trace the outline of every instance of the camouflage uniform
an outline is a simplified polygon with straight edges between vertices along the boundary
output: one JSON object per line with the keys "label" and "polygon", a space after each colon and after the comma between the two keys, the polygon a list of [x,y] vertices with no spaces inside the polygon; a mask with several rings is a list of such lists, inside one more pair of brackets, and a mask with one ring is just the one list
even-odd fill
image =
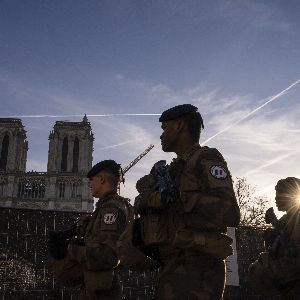
{"label": "camouflage uniform", "polygon": [[[252,285],[257,291],[263,294],[269,295],[281,294],[281,299],[294,300],[300,300],[300,223],[299,218],[300,210],[299,203],[289,207],[288,202],[292,202],[298,192],[300,194],[300,179],[290,177],[279,181],[276,188],[281,187],[286,184],[289,190],[284,191],[285,199],[287,206],[280,208],[283,202],[276,199],[279,210],[287,210],[287,213],[278,220],[278,226],[284,229],[280,233],[275,227],[269,228],[264,232],[266,251],[261,253],[258,259],[249,266],[249,278]],[[286,239],[284,243],[279,240],[283,234]],[[293,186],[298,190],[293,194]],[[279,198],[277,189],[276,197]],[[274,246],[277,251],[274,253]]]}
{"label": "camouflage uniform", "polygon": [[154,181],[150,174],[139,180],[136,187],[141,194],[136,198],[135,207],[136,211],[141,217],[141,232],[144,243],[152,252],[161,265],[159,277],[158,299],[191,299],[222,299],[225,277],[225,270],[224,259],[232,253],[231,244],[232,240],[225,234],[227,226],[237,226],[239,222],[239,210],[233,189],[231,177],[225,161],[222,156],[217,150],[195,144],[186,156],[175,159],[170,166],[170,172],[180,192],[180,199],[167,208],[161,199],[160,193],[152,189]]}
{"label": "camouflage uniform", "polygon": [[300,214],[300,210],[299,208],[289,212],[280,219],[286,224],[285,229],[287,235],[290,239],[291,244],[294,245],[296,252],[295,258],[290,261],[289,263],[291,267],[291,271],[290,277],[293,277],[290,283],[286,287],[282,287],[281,291],[282,299],[300,299],[300,222],[299,218]]}
{"label": "camouflage uniform", "polygon": [[75,239],[71,240],[68,246],[68,253],[66,257],[54,262],[54,271],[59,281],[67,285],[73,285],[79,282],[82,286],[80,294],[80,299],[86,299],[90,300],[97,299],[122,299],[121,290],[118,277],[113,270],[118,264],[118,259],[116,245],[120,235],[124,230],[131,216],[131,209],[127,199],[121,197],[115,193],[111,193],[99,199],[96,205],[96,210],[89,216],[82,217],[79,223],[79,236],[83,236],[84,244],[79,246]]}

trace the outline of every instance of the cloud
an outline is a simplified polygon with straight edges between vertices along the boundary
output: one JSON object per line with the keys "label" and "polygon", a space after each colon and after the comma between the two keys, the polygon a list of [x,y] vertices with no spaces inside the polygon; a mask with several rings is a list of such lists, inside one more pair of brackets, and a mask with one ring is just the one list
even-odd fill
{"label": "cloud", "polygon": [[[282,10],[278,9],[271,3],[258,1],[247,0],[241,1],[228,0],[224,1],[220,1],[219,9],[221,10],[222,14],[228,17],[233,18],[242,18],[242,22],[249,24],[258,30],[269,31],[274,31],[281,32],[284,34],[291,32],[293,29],[293,25],[290,20],[285,17]],[[252,21],[255,20],[255,22]]]}
{"label": "cloud", "polygon": [[26,171],[33,171],[44,172],[46,171],[46,167],[47,163],[44,161],[32,159],[28,159],[27,162],[26,167]]}
{"label": "cloud", "polygon": [[[284,115],[279,116],[276,114],[269,116],[261,115],[239,124],[238,126],[211,141],[211,145],[219,148],[227,160],[231,171],[234,177],[246,177],[249,182],[255,186],[259,195],[266,193],[269,198],[274,199],[274,186],[279,179],[291,176],[296,176],[299,172],[297,167],[300,163],[299,151],[300,137],[298,133],[290,130],[296,126],[300,126],[300,122],[298,118],[300,111],[299,104]],[[231,118],[229,113],[228,118]]]}
{"label": "cloud", "polygon": [[286,153],[288,154],[280,155],[279,157],[275,157],[275,158],[270,160],[263,164],[258,167],[255,168],[247,172],[245,172],[247,173],[243,176],[247,178],[248,177],[252,174],[256,173],[268,167],[279,163],[280,162],[289,158],[300,153],[300,150],[296,150],[298,151],[293,151]]}
{"label": "cloud", "polygon": [[[250,183],[256,186],[258,192],[265,190],[269,186],[273,186],[281,178],[298,174],[299,157],[297,153],[300,142],[299,127],[300,105],[294,100],[299,93],[299,87],[294,86],[293,93],[288,94],[283,91],[268,99],[263,104],[261,99],[255,99],[252,95],[234,94],[228,95],[219,87],[209,88],[203,81],[195,86],[179,90],[173,89],[163,84],[153,85],[143,81],[136,81],[117,76],[108,79],[105,85],[110,87],[104,93],[122,91],[124,96],[122,106],[118,98],[111,102],[104,102],[105,98],[91,98],[85,99],[49,87],[41,90],[33,85],[23,83],[30,92],[30,96],[22,94],[22,83],[15,91],[15,103],[6,110],[6,115],[15,115],[15,107],[23,107],[24,97],[32,98],[37,115],[55,115],[75,121],[81,121],[83,115],[87,112],[95,136],[93,162],[111,158],[121,163],[123,167],[127,165],[151,144],[156,146],[140,162],[126,174],[125,187],[121,187],[121,194],[132,199],[136,196],[135,183],[139,178],[148,173],[155,162],[161,159],[166,159],[169,163],[175,154],[162,152],[159,138],[161,130],[157,117],[162,111],[174,105],[185,103],[191,103],[199,107],[204,118],[205,127],[200,140],[204,141],[215,135],[209,142],[209,146],[218,148],[226,159],[233,177],[240,177],[247,176]],[[52,128],[54,120],[45,118],[29,118],[22,121],[28,126],[29,144],[28,169],[35,169],[39,171],[45,171],[48,146],[46,139],[48,133]],[[45,144],[37,144],[37,138],[45,134]],[[27,107],[24,111],[35,116]],[[40,97],[47,100],[38,103]],[[280,96],[280,101],[273,101]],[[8,85],[7,88],[16,88]],[[44,162],[39,159],[43,156]]]}
{"label": "cloud", "polygon": [[[23,119],[30,118],[79,118],[83,116],[83,114],[82,114],[78,115],[71,115],[67,114],[63,115],[41,115],[37,114],[35,115],[12,115],[0,116],[0,117],[5,118],[25,118]],[[134,113],[130,114],[126,113],[128,114],[84,114],[88,117],[114,117],[133,116],[160,116],[160,114],[146,113]]]}
{"label": "cloud", "polygon": [[275,95],[270,97],[268,100],[261,105],[256,108],[252,110],[248,113],[243,116],[236,121],[231,123],[231,124],[215,134],[211,137],[202,142],[202,145],[204,145],[211,140],[215,138],[219,135],[229,130],[237,125],[241,122],[248,118],[252,115],[254,114],[270,103],[276,100],[282,96],[287,92],[297,85],[300,81],[300,79],[290,85],[286,88]]}
{"label": "cloud", "polygon": [[[131,140],[127,140],[127,141],[112,145],[107,146],[97,149],[96,148],[96,152],[98,149],[98,151],[103,150],[110,149],[118,147],[134,142],[139,141],[138,139],[135,139]],[[141,138],[140,140],[142,140]]]}

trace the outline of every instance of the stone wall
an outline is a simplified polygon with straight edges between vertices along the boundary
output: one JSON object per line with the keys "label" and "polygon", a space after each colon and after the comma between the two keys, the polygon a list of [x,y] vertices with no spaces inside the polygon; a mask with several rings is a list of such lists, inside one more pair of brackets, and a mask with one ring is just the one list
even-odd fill
{"label": "stone wall", "polygon": [[[0,299],[60,299],[64,300],[71,299],[77,299],[78,289],[67,289],[61,286],[57,283],[52,275],[46,248],[47,233],[52,230],[57,230],[65,228],[71,224],[75,218],[79,216],[79,213],[71,212],[36,210],[8,208],[0,208],[0,276],[1,280],[0,289]],[[258,254],[263,249],[263,242],[260,230],[251,228],[239,228],[236,233],[240,283],[240,287],[226,286],[224,299],[261,300],[274,300],[278,298],[274,297],[263,297],[257,294],[248,286],[247,279],[247,269],[250,263],[255,260]],[[140,300],[153,299],[157,281],[157,276],[156,272],[139,273],[128,270],[122,270],[120,273],[123,289],[124,299],[131,299]]]}

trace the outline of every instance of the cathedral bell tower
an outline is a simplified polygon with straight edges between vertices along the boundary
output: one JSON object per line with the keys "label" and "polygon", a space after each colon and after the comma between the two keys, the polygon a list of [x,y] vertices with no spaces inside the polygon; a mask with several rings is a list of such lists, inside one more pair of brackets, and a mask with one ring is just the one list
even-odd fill
{"label": "cathedral bell tower", "polygon": [[49,139],[49,146],[47,171],[50,178],[49,190],[47,195],[52,202],[53,209],[79,209],[85,211],[93,211],[93,199],[90,194],[89,186],[89,182],[86,176],[87,172],[92,168],[92,161],[93,143],[94,139],[90,124],[85,114],[81,122],[56,121],[53,131],[50,132]]}
{"label": "cathedral bell tower", "polygon": [[77,122],[57,121],[54,126],[54,130],[50,132],[49,139],[49,146],[47,172],[50,173],[54,172],[65,173],[87,173],[92,166],[92,161],[93,141],[94,139],[90,124],[85,114],[82,122]]}
{"label": "cathedral bell tower", "polygon": [[0,172],[12,173],[17,172],[25,172],[26,168],[26,164],[28,147],[28,143],[26,139],[26,132],[22,123],[20,119],[12,119],[0,118]]}
{"label": "cathedral bell tower", "polygon": [[92,165],[92,161],[93,143],[94,139],[90,123],[89,124],[86,114],[81,122],[77,122],[57,121],[49,136],[49,146],[47,172],[35,172],[37,171],[26,172],[26,165],[28,146],[26,138],[26,132],[20,119],[6,118],[0,118],[0,207],[12,207],[36,209],[45,209],[67,211],[78,211],[89,212],[93,211],[94,200],[90,192],[89,181],[86,176]]}

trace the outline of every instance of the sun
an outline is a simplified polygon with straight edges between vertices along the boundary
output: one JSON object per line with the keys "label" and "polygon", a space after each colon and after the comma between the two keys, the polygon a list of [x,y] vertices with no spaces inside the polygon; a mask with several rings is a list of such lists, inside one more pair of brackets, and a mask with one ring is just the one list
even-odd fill
{"label": "sun", "polygon": [[296,198],[296,203],[299,207],[300,205],[300,193],[297,193],[295,200]]}

